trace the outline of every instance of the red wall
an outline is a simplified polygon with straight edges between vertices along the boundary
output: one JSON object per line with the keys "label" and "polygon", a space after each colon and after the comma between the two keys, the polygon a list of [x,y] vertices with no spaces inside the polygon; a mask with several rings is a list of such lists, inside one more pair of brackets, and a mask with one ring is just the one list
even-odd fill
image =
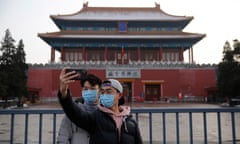
{"label": "red wall", "polygon": [[[30,68],[28,71],[28,80],[27,84],[29,88],[33,88],[40,89],[39,94],[40,97],[54,97],[56,96],[59,89],[59,77],[61,70],[59,69],[55,69],[37,68]],[[81,94],[81,90],[80,83],[79,81],[75,81],[75,82],[69,85],[69,87],[73,96],[80,96]],[[97,75],[101,78],[104,79],[105,77],[105,71],[103,70],[90,70],[87,72],[92,73],[93,73]]]}
{"label": "red wall", "polygon": [[211,68],[212,69],[183,69],[157,70],[142,70],[142,80],[160,80],[165,81],[162,83],[163,89],[163,96],[177,96],[180,91],[183,95],[200,96],[207,96],[207,94],[205,88],[210,87],[215,87],[216,85],[216,77],[215,70]]}
{"label": "red wall", "polygon": [[179,79],[178,70],[173,70],[173,69],[171,70],[142,70],[141,77],[142,75],[142,80],[163,80],[164,82],[162,86],[163,86],[163,92],[162,90],[163,96],[176,96],[176,95],[178,91],[180,82]]}
{"label": "red wall", "polygon": [[[143,92],[144,86],[143,81],[148,81],[153,80],[164,81],[162,84],[162,96],[177,96],[180,91],[184,96],[189,94],[193,96],[208,96],[204,88],[211,87],[216,87],[216,79],[215,70],[211,68],[202,68],[200,69],[163,69],[153,70],[155,69],[147,70],[141,70],[141,79],[129,79],[133,82],[132,86],[133,92],[133,96],[139,96]],[[28,72],[28,88],[40,88],[39,95],[41,97],[55,97],[59,88],[59,76],[61,69],[34,68],[30,68]],[[77,81],[70,85],[71,92],[73,96],[81,96],[81,90],[80,86],[79,81]],[[90,69],[87,73],[92,73],[98,75],[102,80],[106,79],[105,70],[101,69],[102,70],[96,69]],[[121,81],[128,80],[126,79],[118,79]]]}

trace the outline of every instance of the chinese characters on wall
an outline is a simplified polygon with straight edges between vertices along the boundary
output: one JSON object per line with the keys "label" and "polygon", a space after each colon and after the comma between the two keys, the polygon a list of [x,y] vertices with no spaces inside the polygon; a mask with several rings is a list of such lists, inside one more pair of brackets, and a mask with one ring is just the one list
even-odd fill
{"label": "chinese characters on wall", "polygon": [[140,78],[141,76],[140,70],[138,69],[129,69],[123,70],[119,69],[121,70],[117,69],[107,69],[106,72],[106,77],[109,78]]}

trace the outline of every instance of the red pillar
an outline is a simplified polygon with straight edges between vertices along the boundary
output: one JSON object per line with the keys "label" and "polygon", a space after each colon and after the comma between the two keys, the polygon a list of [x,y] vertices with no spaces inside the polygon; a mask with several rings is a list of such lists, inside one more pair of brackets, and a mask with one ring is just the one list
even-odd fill
{"label": "red pillar", "polygon": [[188,50],[189,62],[190,64],[191,62],[191,54],[190,47]]}
{"label": "red pillar", "polygon": [[51,62],[55,62],[55,49],[53,48],[51,48]]}
{"label": "red pillar", "polygon": [[140,61],[141,59],[141,54],[140,47],[138,47],[137,50],[137,60]]}
{"label": "red pillar", "polygon": [[193,47],[191,47],[191,63],[194,63],[193,54]]}
{"label": "red pillar", "polygon": [[84,46],[82,50],[83,56],[83,61],[86,61],[86,50]]}
{"label": "red pillar", "polygon": [[121,50],[121,59],[123,65],[124,63],[124,47],[122,47]]}
{"label": "red pillar", "polygon": [[63,48],[61,48],[60,52],[61,50],[61,61],[65,61],[66,60],[65,57],[65,52]]}
{"label": "red pillar", "polygon": [[117,61],[117,54],[115,50],[114,55],[114,61]]}
{"label": "red pillar", "polygon": [[163,48],[160,47],[159,50],[159,61],[162,61],[162,58]]}
{"label": "red pillar", "polygon": [[108,60],[107,57],[108,53],[108,49],[109,48],[105,47],[104,52],[104,60],[107,61]]}
{"label": "red pillar", "polygon": [[77,61],[81,61],[80,56],[80,48],[76,50],[77,54]]}
{"label": "red pillar", "polygon": [[184,61],[183,52],[184,54],[184,50],[183,46],[180,50],[179,57],[180,55],[179,60],[180,61]]}

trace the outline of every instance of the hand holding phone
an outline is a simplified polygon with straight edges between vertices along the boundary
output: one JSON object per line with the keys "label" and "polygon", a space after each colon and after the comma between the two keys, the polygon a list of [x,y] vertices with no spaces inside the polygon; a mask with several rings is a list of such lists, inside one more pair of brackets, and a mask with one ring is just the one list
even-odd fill
{"label": "hand holding phone", "polygon": [[66,69],[66,73],[68,73],[74,71],[78,74],[78,76],[71,79],[72,80],[81,80],[85,78],[87,74],[87,70],[85,69],[80,69],[68,68],[70,69]]}

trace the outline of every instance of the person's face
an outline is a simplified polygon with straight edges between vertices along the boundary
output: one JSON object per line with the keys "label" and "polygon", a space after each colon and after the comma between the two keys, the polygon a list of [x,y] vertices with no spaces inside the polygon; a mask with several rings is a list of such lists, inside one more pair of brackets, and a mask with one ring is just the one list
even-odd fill
{"label": "person's face", "polygon": [[[90,81],[86,81],[85,83],[84,81],[84,84],[82,88],[82,90],[97,90],[98,93],[99,91],[99,85],[92,86],[89,82]],[[96,102],[98,99],[97,97]]]}
{"label": "person's face", "polygon": [[116,89],[110,86],[105,86],[101,87],[99,91],[99,95],[106,94],[110,94],[114,95],[114,105],[118,105],[119,93]]}

